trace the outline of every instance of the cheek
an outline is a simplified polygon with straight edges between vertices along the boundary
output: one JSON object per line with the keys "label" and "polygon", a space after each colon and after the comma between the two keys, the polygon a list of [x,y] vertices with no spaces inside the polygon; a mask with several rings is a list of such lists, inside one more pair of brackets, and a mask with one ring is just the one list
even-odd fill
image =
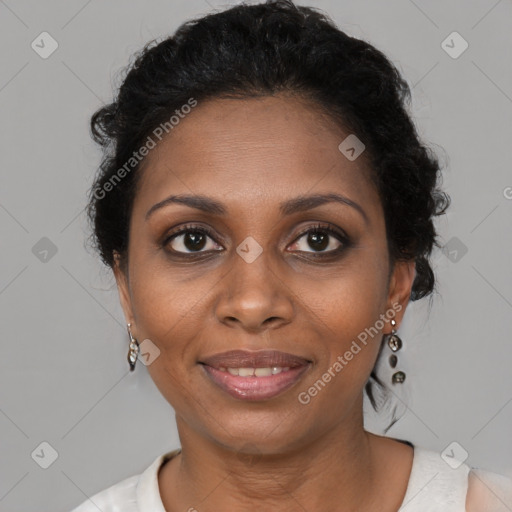
{"label": "cheek", "polygon": [[369,378],[377,358],[382,339],[382,328],[380,315],[385,312],[381,309],[382,305],[376,298],[373,287],[352,286],[347,282],[347,286],[316,315],[312,315],[313,318],[321,315],[323,327],[319,334],[321,339],[315,351],[319,359],[316,367],[309,378],[297,393],[300,404],[311,403],[314,409],[322,411],[326,421],[330,418],[342,418],[357,402]]}
{"label": "cheek", "polygon": [[[385,258],[371,258],[371,252],[366,252],[358,257],[354,257],[349,265],[336,275],[334,274],[321,283],[317,282],[315,286],[306,283],[303,292],[308,299],[308,305],[311,310],[310,321],[320,320],[324,354],[319,363],[317,375],[327,372],[334,374],[341,387],[362,387],[370,374],[377,356],[382,338],[382,329],[386,324],[381,317],[385,312],[387,293],[387,276],[385,266],[382,262]],[[347,383],[341,386],[341,380]]]}
{"label": "cheek", "polygon": [[378,319],[382,312],[376,303],[372,303],[372,294],[364,296],[358,296],[350,295],[350,301],[337,303],[333,305],[334,310],[329,313],[330,322],[329,327],[328,358],[319,363],[318,373],[323,374],[327,372],[331,375],[336,374],[339,387],[353,390],[362,387],[369,376],[374,365],[379,350],[382,337],[382,322]]}
{"label": "cheek", "polygon": [[348,259],[336,269],[317,278],[313,275],[306,278],[301,277],[298,281],[300,288],[295,288],[298,296],[304,298],[304,302],[322,321],[330,330],[334,336],[340,335],[342,339],[352,336],[356,336],[362,330],[374,324],[385,307],[387,296],[387,275],[385,267],[377,249],[364,248],[355,250]]}
{"label": "cheek", "polygon": [[212,276],[206,275],[200,279],[184,279],[185,272],[179,268],[172,269],[158,258],[142,258],[134,259],[131,274],[131,288],[137,324],[147,337],[152,336],[161,343],[171,340],[176,339],[175,331],[180,331],[187,323],[189,318],[194,316],[196,310],[201,307],[201,302],[216,283]]}

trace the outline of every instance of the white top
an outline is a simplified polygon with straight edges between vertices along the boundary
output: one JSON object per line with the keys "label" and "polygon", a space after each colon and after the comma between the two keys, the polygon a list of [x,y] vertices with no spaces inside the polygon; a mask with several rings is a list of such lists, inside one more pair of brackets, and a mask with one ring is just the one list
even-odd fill
{"label": "white top", "polygon": [[[466,512],[465,504],[469,486],[475,490],[471,503],[476,506],[466,510],[473,512],[510,512],[512,508],[512,479],[495,473],[470,467],[452,460],[450,465],[442,459],[440,454],[414,445],[413,464],[405,496],[398,512]],[[179,449],[159,456],[143,473],[128,478],[94,495],[71,512],[149,512],[166,512],[161,499],[158,484],[158,472],[163,463],[179,453]],[[478,485],[471,485],[473,481]]]}

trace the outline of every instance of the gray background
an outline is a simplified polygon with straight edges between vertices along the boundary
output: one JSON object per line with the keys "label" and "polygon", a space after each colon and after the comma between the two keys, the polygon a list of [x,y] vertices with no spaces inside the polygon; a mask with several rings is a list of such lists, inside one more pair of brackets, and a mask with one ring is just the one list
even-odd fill
{"label": "gray background", "polygon": [[[160,395],[142,364],[130,375],[126,359],[128,340],[113,278],[83,245],[87,235],[84,211],[86,193],[101,155],[89,138],[88,119],[95,109],[111,99],[118,71],[128,63],[130,55],[150,39],[170,34],[181,22],[224,5],[213,0],[166,1],[0,0],[0,144],[0,245],[2,257],[0,276],[1,353],[0,358],[0,511],[66,511],[102,489],[146,468],[160,454],[179,446],[172,409]],[[437,250],[432,261],[440,283],[430,315],[427,300],[410,306],[400,332],[405,344],[399,363],[408,376],[395,399],[404,415],[388,434],[440,452],[455,440],[469,453],[468,464],[510,474],[512,467],[512,279],[510,268],[512,257],[512,190],[511,155],[512,71],[510,67],[512,6],[510,0],[434,1],[300,1],[324,9],[351,35],[369,40],[388,55],[413,87],[413,112],[419,132],[437,151],[446,167],[444,184],[453,201],[450,212],[439,224],[444,251]],[[42,59],[30,46],[43,30],[49,32],[60,46],[48,59]],[[469,43],[468,50],[453,59],[440,44],[455,30]],[[47,470],[39,466],[52,451],[43,445],[44,458],[30,455],[46,441],[59,456]],[[380,434],[388,419],[368,411],[367,428]],[[460,40],[449,44],[460,50]]]}

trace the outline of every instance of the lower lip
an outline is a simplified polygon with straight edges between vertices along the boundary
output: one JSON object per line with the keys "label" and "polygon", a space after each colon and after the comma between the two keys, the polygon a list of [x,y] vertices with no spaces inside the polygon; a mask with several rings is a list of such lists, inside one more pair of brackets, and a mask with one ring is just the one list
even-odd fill
{"label": "lower lip", "polygon": [[209,377],[222,389],[234,398],[250,401],[265,400],[272,398],[282,393],[294,385],[302,376],[309,367],[308,365],[291,368],[288,371],[269,376],[261,377],[245,377],[235,376],[207,365],[202,365]]}

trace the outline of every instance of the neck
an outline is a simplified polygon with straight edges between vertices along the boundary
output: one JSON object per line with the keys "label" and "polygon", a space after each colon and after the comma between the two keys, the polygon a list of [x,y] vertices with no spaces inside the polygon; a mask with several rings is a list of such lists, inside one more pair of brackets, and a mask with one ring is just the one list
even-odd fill
{"label": "neck", "polygon": [[307,444],[303,439],[294,447],[261,453],[259,448],[248,449],[242,454],[215,443],[190,428],[177,416],[177,421],[182,449],[181,454],[164,467],[159,476],[162,499],[167,510],[200,510],[204,512],[224,510],[251,511],[257,509],[269,509],[284,512],[300,510],[313,510],[332,511],[368,509],[375,497],[376,461],[374,446],[374,435],[363,430],[362,413],[358,421],[344,421]]}

